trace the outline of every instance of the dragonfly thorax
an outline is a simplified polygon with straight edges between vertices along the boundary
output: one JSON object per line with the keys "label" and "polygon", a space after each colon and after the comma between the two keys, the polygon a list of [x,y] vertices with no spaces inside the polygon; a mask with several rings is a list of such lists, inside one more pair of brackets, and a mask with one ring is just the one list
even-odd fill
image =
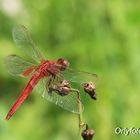
{"label": "dragonfly thorax", "polygon": [[63,71],[69,66],[69,62],[63,59],[59,59],[56,61],[48,60],[44,61],[39,67],[38,70],[39,74],[40,72],[42,76],[46,76],[51,75],[55,76],[57,74],[61,71]]}
{"label": "dragonfly thorax", "polygon": [[[52,69],[53,65],[55,65],[56,62],[49,60],[45,60],[47,61],[42,62],[40,66],[38,68],[38,72],[43,76],[47,76],[51,74],[51,70],[49,69]],[[52,71],[52,73],[53,73],[53,72]]]}

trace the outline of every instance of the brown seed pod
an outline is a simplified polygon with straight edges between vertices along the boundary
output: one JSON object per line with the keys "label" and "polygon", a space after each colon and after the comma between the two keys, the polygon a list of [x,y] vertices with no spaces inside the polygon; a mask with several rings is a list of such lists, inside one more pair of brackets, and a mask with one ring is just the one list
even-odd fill
{"label": "brown seed pod", "polygon": [[92,140],[93,137],[95,133],[93,129],[89,129],[88,126],[88,125],[86,125],[86,129],[82,131],[82,134],[81,134],[84,140]]}
{"label": "brown seed pod", "polygon": [[96,96],[96,91],[95,93],[96,88],[95,83],[91,82],[86,82],[88,83],[84,83],[82,84],[85,92],[89,94],[88,95],[93,99],[96,100],[97,99]]}

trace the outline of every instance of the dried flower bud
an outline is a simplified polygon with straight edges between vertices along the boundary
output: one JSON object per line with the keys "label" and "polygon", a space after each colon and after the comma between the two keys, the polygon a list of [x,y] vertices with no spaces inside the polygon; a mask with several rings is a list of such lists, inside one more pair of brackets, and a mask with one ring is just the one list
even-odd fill
{"label": "dried flower bud", "polygon": [[68,95],[71,89],[69,88],[71,87],[64,87],[66,86],[60,87],[62,86],[59,87],[56,89],[59,94],[59,95],[64,96],[64,95]]}
{"label": "dried flower bud", "polygon": [[70,82],[68,80],[65,80],[61,81],[60,87],[61,86],[66,87],[70,87]]}
{"label": "dried flower bud", "polygon": [[49,87],[49,91],[56,91],[59,95],[64,96],[69,94],[71,90],[70,82],[67,80],[62,80],[59,84],[55,85],[54,85],[51,87]]}
{"label": "dried flower bud", "polygon": [[95,133],[93,129],[89,129],[88,126],[88,124],[86,128],[86,129],[82,131],[82,134],[81,134],[84,140],[92,140],[93,136]]}
{"label": "dried flower bud", "polygon": [[86,82],[88,83],[83,83],[84,90],[87,94],[88,92],[88,94],[92,99],[96,100],[96,91],[95,93],[96,88],[95,83],[91,82]]}

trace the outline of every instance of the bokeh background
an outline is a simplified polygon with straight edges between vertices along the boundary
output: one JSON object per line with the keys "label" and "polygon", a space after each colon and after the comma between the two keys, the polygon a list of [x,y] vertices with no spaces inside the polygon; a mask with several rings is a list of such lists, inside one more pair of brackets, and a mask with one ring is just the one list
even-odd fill
{"label": "bokeh background", "polygon": [[[114,131],[116,127],[129,128],[133,127],[137,128],[140,127],[140,92],[139,94],[140,88],[140,1],[136,0],[124,0],[126,1],[118,0],[113,1],[95,0],[44,0],[40,1],[28,0],[0,0],[0,140],[77,140],[78,124],[78,119],[76,115],[63,110],[55,105],[48,102],[33,92],[26,101],[11,119],[8,123],[4,119],[7,113],[26,84],[28,80],[9,75],[4,65],[4,59],[7,55],[17,53],[17,50],[12,39],[11,31],[13,27],[19,24],[25,25],[31,33],[33,38],[40,49],[48,59],[56,59],[62,57],[68,59],[74,69],[82,70],[92,72],[98,74],[99,78],[97,85],[97,92],[98,100],[95,102],[86,97],[84,116],[85,121],[95,130],[95,140],[138,140],[140,137],[139,135],[132,135],[128,136],[120,135],[116,135]],[[22,51],[17,54],[22,56]]]}

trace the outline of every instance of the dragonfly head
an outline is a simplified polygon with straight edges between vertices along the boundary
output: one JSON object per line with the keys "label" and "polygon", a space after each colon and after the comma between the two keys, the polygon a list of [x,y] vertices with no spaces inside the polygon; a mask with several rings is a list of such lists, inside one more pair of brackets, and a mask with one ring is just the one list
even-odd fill
{"label": "dragonfly head", "polygon": [[57,62],[60,66],[60,70],[62,70],[63,71],[69,67],[69,62],[66,60],[62,58],[61,58],[57,60]]}

